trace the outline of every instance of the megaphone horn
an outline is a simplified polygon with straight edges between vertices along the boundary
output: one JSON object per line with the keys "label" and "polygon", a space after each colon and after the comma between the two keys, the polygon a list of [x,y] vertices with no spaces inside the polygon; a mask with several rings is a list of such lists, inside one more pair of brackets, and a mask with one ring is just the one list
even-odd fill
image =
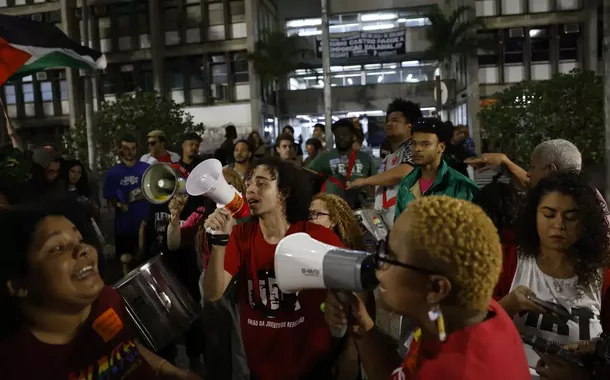
{"label": "megaphone horn", "polygon": [[360,292],[373,290],[378,284],[375,274],[374,256],[364,252],[335,247],[321,242],[314,239],[306,233],[297,233],[286,236],[276,245],[274,266],[277,283],[280,290],[285,293],[293,293],[300,290],[309,289],[328,289]]}
{"label": "megaphone horn", "polygon": [[159,163],[149,167],[144,173],[142,179],[142,192],[147,200],[154,204],[162,204],[167,202],[175,195],[185,193],[186,181],[183,173],[167,163]]}
{"label": "megaphone horn", "polygon": [[186,190],[189,195],[194,196],[204,196],[209,198],[215,202],[217,206],[226,208],[237,220],[249,215],[248,207],[240,193],[232,186],[227,183],[222,173],[222,165],[220,161],[216,159],[208,159],[196,166],[191,172],[186,182]]}

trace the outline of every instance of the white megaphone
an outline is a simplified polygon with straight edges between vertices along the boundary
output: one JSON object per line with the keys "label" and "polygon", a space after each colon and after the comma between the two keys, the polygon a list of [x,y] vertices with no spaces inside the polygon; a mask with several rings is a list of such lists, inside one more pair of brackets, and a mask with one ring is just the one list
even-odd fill
{"label": "white megaphone", "polygon": [[[365,252],[335,247],[321,242],[314,239],[306,233],[296,233],[283,238],[276,247],[274,264],[277,283],[280,290],[285,293],[294,293],[300,290],[309,289],[330,289],[339,291],[356,292],[372,291],[378,284],[375,274],[375,257]],[[345,334],[347,326],[343,328],[331,330],[334,337],[341,337]],[[338,293],[340,300],[346,302],[345,293]]]}
{"label": "white megaphone", "polygon": [[169,164],[165,163],[158,163],[147,168],[143,175],[141,188],[144,196],[148,201],[154,204],[162,204],[169,201],[175,195],[185,193],[186,182],[185,178],[186,174]]}
{"label": "white megaphone", "polygon": [[204,196],[209,198],[217,204],[217,207],[224,207],[232,214],[235,219],[241,219],[249,215],[249,209],[241,194],[232,186],[227,183],[222,173],[222,165],[220,161],[216,159],[209,159],[202,162],[191,171],[186,182],[186,190],[189,195],[194,196]]}

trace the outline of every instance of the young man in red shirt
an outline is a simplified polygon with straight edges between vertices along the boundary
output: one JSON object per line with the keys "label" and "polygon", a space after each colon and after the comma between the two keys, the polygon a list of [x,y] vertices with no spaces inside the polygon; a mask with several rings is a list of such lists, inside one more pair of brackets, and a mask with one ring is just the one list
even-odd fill
{"label": "young man in red shirt", "polygon": [[256,167],[247,183],[246,199],[253,219],[249,222],[237,225],[229,213],[223,208],[218,209],[205,221],[205,228],[214,230],[217,234],[209,235],[212,245],[212,253],[204,279],[203,296],[207,301],[215,301],[220,299],[235,275],[239,280],[238,300],[243,341],[252,380],[314,379],[320,380],[337,378],[332,373],[338,352],[320,309],[327,292],[323,290],[309,290],[285,295],[279,290],[274,272],[275,247],[281,239],[293,233],[306,232],[315,239],[334,246],[342,246],[338,237],[329,229],[308,222],[311,195],[307,181],[300,172],[294,170],[293,164],[275,157],[269,157]]}

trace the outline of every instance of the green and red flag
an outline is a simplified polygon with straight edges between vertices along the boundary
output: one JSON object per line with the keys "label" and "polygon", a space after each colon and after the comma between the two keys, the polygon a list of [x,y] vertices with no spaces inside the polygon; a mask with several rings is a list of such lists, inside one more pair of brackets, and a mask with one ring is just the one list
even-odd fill
{"label": "green and red flag", "polygon": [[106,65],[106,60],[103,54],[87,47],[83,46],[71,39],[53,24],[35,21],[28,19],[0,14],[0,86],[15,74],[27,74],[51,68],[67,67],[81,69],[104,69]]}

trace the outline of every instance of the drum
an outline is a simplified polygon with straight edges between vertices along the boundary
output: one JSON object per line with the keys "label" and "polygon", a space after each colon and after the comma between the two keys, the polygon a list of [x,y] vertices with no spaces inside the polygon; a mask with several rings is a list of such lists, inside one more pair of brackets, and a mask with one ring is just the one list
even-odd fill
{"label": "drum", "polygon": [[196,304],[183,286],[165,266],[160,254],[136,268],[113,286],[125,300],[126,309],[142,340],[150,348],[156,351],[165,347],[183,334],[198,317],[200,313],[200,307]]}

